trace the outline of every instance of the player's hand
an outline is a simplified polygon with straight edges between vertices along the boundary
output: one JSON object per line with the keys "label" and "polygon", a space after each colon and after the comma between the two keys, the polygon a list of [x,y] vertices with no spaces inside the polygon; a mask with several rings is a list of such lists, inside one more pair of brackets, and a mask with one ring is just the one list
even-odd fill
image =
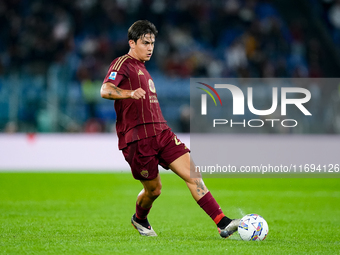
{"label": "player's hand", "polygon": [[146,93],[142,88],[138,88],[138,89],[132,91],[131,94],[131,98],[134,99],[138,99],[142,98],[145,99],[145,95]]}

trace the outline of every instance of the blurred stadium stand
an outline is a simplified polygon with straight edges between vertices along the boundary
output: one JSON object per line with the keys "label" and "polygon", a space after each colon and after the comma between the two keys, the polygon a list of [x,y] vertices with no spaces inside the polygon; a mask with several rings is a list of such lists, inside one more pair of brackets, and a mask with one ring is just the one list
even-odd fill
{"label": "blurred stadium stand", "polygon": [[[101,99],[99,92],[102,81],[112,60],[128,51],[127,36],[127,29],[137,19],[148,19],[156,25],[159,31],[154,55],[151,61],[146,64],[155,82],[160,103],[165,117],[175,132],[188,132],[190,94],[189,77],[310,77],[314,78],[329,77],[338,77],[340,72],[340,0],[272,0],[172,0],[52,0],[48,1],[36,0],[1,0],[0,8],[0,132],[110,132],[114,129],[115,115],[112,101]],[[325,100],[335,91],[326,91]]]}

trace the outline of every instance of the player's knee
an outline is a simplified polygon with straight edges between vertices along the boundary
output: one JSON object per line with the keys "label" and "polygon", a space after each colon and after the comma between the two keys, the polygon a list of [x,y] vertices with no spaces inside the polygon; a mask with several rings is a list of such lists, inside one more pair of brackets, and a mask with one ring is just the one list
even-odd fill
{"label": "player's knee", "polygon": [[161,192],[161,185],[158,185],[158,186],[150,190],[149,190],[148,194],[150,198],[154,200],[158,197],[160,196]]}
{"label": "player's knee", "polygon": [[161,191],[162,190],[158,189],[154,191],[153,191],[151,195],[152,195],[153,199],[155,199],[160,196],[161,192]]}

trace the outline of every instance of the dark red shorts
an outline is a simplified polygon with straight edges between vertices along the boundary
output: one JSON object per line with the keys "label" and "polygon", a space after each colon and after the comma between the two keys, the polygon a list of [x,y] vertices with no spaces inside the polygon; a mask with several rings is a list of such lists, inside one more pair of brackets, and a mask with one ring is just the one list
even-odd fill
{"label": "dark red shorts", "polygon": [[175,160],[186,153],[190,151],[185,144],[180,141],[177,137],[171,130],[172,129],[168,129],[163,131],[158,135],[129,143],[127,147],[122,150],[124,156],[126,160],[129,164],[134,178],[138,180],[151,180],[157,177],[158,173],[158,165],[161,165],[164,169],[169,169],[169,165]]}

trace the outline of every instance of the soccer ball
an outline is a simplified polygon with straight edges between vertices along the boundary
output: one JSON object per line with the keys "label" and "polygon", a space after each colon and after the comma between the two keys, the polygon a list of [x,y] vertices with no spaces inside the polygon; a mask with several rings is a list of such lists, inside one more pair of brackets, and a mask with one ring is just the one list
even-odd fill
{"label": "soccer ball", "polygon": [[249,241],[260,241],[265,239],[267,235],[269,230],[268,225],[265,219],[259,215],[257,214],[248,214],[241,219],[238,228],[238,232],[242,240]]}

